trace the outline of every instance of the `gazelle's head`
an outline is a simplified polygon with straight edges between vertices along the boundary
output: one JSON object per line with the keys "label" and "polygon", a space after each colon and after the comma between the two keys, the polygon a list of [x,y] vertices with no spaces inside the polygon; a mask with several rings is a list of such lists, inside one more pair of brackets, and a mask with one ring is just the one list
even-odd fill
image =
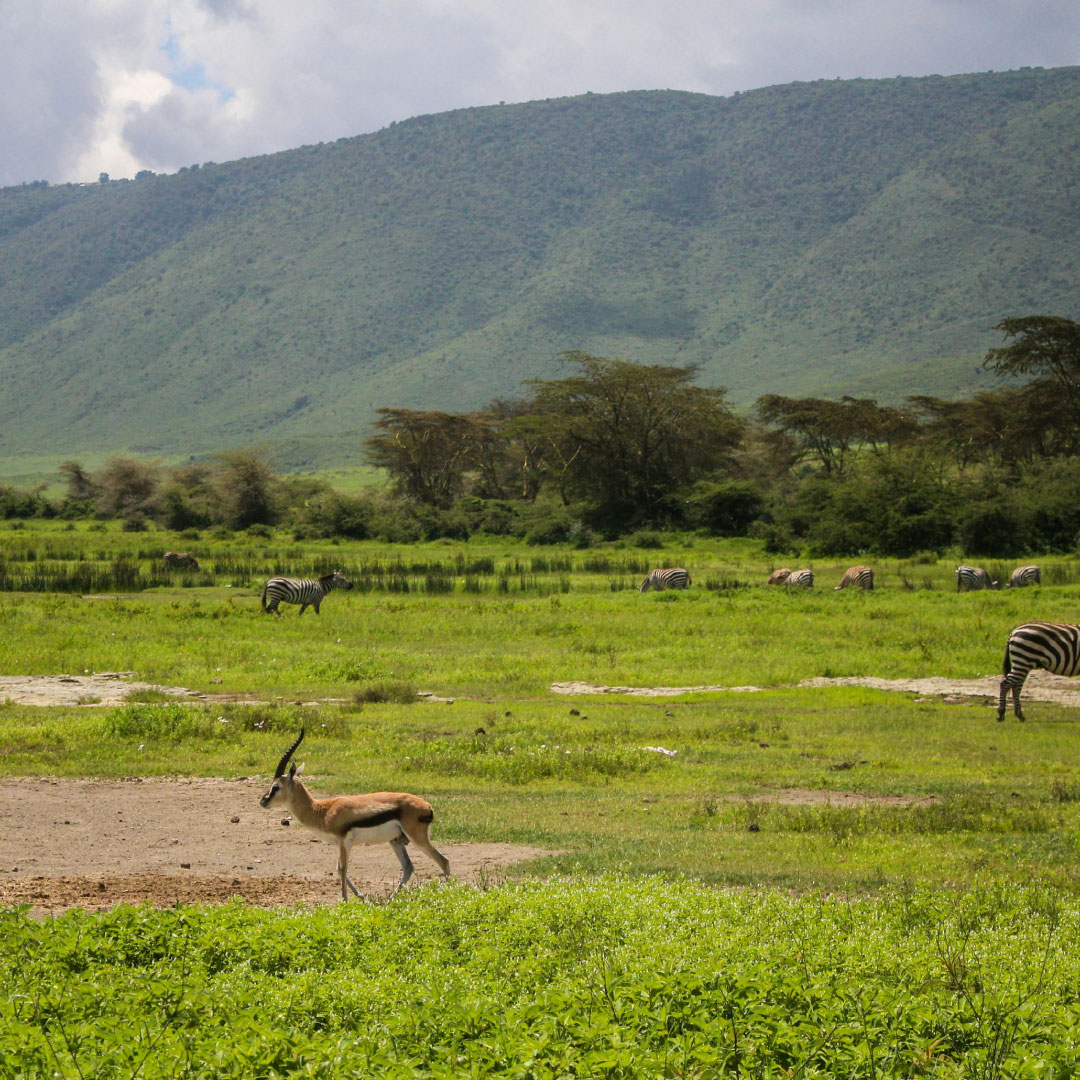
{"label": "gazelle's head", "polygon": [[304,736],[304,729],[302,728],[298,737],[285,753],[277,767],[274,780],[269,788],[260,799],[260,805],[264,808],[269,808],[275,805],[289,803],[294,782],[303,770],[303,765],[297,766],[295,762],[289,764],[291,758]]}

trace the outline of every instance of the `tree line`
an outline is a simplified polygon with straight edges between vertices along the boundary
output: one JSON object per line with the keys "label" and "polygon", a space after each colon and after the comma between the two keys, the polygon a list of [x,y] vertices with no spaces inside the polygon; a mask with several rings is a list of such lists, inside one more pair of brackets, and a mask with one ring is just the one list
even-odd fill
{"label": "tree line", "polygon": [[533,542],[590,542],[644,530],[691,529],[715,535],[760,537],[772,551],[803,549],[820,556],[868,552],[901,556],[958,545],[973,553],[1006,556],[1029,550],[1072,551],[1080,539],[1080,324],[1055,316],[1027,316],[998,323],[1008,343],[987,353],[984,363],[994,373],[1025,381],[956,401],[917,395],[896,406],[848,396],[835,400],[764,394],[749,417],[736,414],[723,389],[696,386],[694,367],[637,364],[576,351],[564,354],[566,378],[529,381],[522,396],[468,413],[383,407],[365,446],[366,460],[386,471],[388,486],[359,496],[345,496],[314,478],[278,476],[255,450],[224,453],[205,463],[174,467],[117,456],[93,474],[73,460],[61,467],[67,494],[52,502],[39,493],[0,488],[0,515],[121,517],[134,530],[151,520],[171,528],[290,526],[297,535],[412,540],[483,532],[524,536]]}

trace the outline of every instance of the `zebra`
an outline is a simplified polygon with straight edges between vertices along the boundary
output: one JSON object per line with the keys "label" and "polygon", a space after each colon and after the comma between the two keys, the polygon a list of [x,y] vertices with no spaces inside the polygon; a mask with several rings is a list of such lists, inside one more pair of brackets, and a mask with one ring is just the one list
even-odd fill
{"label": "zebra", "polygon": [[261,598],[263,612],[273,612],[280,618],[278,605],[282,602],[300,605],[300,616],[310,604],[318,615],[320,604],[328,592],[335,588],[352,589],[352,582],[338,570],[321,576],[316,580],[275,577],[268,580],[264,587]]}
{"label": "zebra", "polygon": [[1035,584],[1041,584],[1041,571],[1039,566],[1035,565],[1026,565],[1013,570],[1009,580],[1006,584],[1006,588],[1020,587],[1024,587]]}
{"label": "zebra", "polygon": [[766,583],[768,585],[784,584],[790,576],[792,572],[789,568],[784,567],[776,569],[770,573]]}
{"label": "zebra", "polygon": [[163,559],[169,569],[190,569],[195,571],[199,571],[200,567],[195,557],[187,553],[180,553],[172,551],[168,551],[164,553]]}
{"label": "zebra", "polygon": [[691,585],[691,579],[689,573],[684,568],[666,568],[652,570],[643,581],[638,590],[643,593],[653,589],[657,590],[672,589],[684,589]]}
{"label": "zebra", "polygon": [[870,568],[862,565],[849,568],[845,573],[840,584],[834,590],[839,590],[849,587],[858,587],[872,591],[874,587],[874,571]]}
{"label": "zebra", "polygon": [[1020,691],[1031,669],[1040,668],[1057,675],[1072,676],[1080,674],[1080,626],[1069,624],[1034,622],[1017,626],[1011,632],[1005,649],[997,719],[1000,723],[1005,717],[1007,693],[1011,687],[1015,715],[1022,723],[1025,719],[1020,706]]}
{"label": "zebra", "polygon": [[955,571],[957,583],[957,592],[987,589],[995,590],[1000,588],[1000,582],[991,579],[989,574],[983,568],[962,565]]}
{"label": "zebra", "polygon": [[809,569],[793,571],[786,579],[784,583],[788,586],[808,588],[812,588],[814,584],[814,572]]}

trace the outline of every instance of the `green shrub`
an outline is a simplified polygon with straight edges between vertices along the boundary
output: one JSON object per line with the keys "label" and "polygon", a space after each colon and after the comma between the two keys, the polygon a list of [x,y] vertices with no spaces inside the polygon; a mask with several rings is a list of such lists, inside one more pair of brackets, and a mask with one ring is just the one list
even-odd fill
{"label": "green shrub", "polygon": [[414,704],[418,699],[416,686],[409,682],[385,679],[381,679],[367,683],[353,694],[353,701],[358,704],[386,703],[403,704]]}

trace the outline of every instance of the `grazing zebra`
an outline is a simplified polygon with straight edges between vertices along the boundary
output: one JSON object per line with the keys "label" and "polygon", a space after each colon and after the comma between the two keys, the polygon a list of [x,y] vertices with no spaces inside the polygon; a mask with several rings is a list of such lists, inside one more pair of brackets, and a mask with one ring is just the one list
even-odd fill
{"label": "grazing zebra", "polygon": [[169,569],[191,569],[195,571],[199,571],[200,567],[195,557],[187,553],[180,553],[172,551],[168,551],[164,553],[163,559]]}
{"label": "grazing zebra", "polygon": [[787,586],[808,588],[812,588],[814,584],[814,572],[809,569],[801,569],[803,570],[794,571],[786,578],[785,583]]}
{"label": "grazing zebra", "polygon": [[638,590],[643,593],[653,589],[659,590],[668,589],[684,589],[691,585],[691,578],[687,571],[682,568],[653,569],[643,581]]}
{"label": "grazing zebra", "polygon": [[1013,570],[1009,580],[1006,584],[1006,588],[1023,587],[1029,586],[1035,584],[1041,584],[1041,571],[1038,565],[1026,565]]}
{"label": "grazing zebra", "polygon": [[991,579],[989,574],[983,568],[962,565],[955,571],[957,583],[957,592],[966,591],[972,591],[984,589],[1000,589],[1000,582]]}
{"label": "grazing zebra", "polygon": [[770,573],[766,583],[769,585],[784,584],[790,576],[792,572],[789,568],[784,567],[776,569]]}
{"label": "grazing zebra", "polygon": [[300,604],[300,616],[310,604],[318,615],[320,604],[328,592],[335,588],[352,589],[352,582],[339,571],[320,576],[317,580],[275,577],[268,580],[262,592],[261,601],[264,612],[273,612],[280,618],[279,603]]}
{"label": "grazing zebra", "polygon": [[849,568],[845,573],[840,584],[834,588],[838,590],[850,587],[858,587],[872,591],[874,587],[874,571],[866,566],[855,566]]}
{"label": "grazing zebra", "polygon": [[1020,705],[1020,691],[1031,669],[1041,668],[1053,674],[1071,676],[1080,675],[1080,626],[1060,623],[1034,622],[1016,627],[1011,631],[1005,651],[997,721],[1004,721],[1007,692],[1011,688],[1015,715],[1021,721],[1025,720]]}

